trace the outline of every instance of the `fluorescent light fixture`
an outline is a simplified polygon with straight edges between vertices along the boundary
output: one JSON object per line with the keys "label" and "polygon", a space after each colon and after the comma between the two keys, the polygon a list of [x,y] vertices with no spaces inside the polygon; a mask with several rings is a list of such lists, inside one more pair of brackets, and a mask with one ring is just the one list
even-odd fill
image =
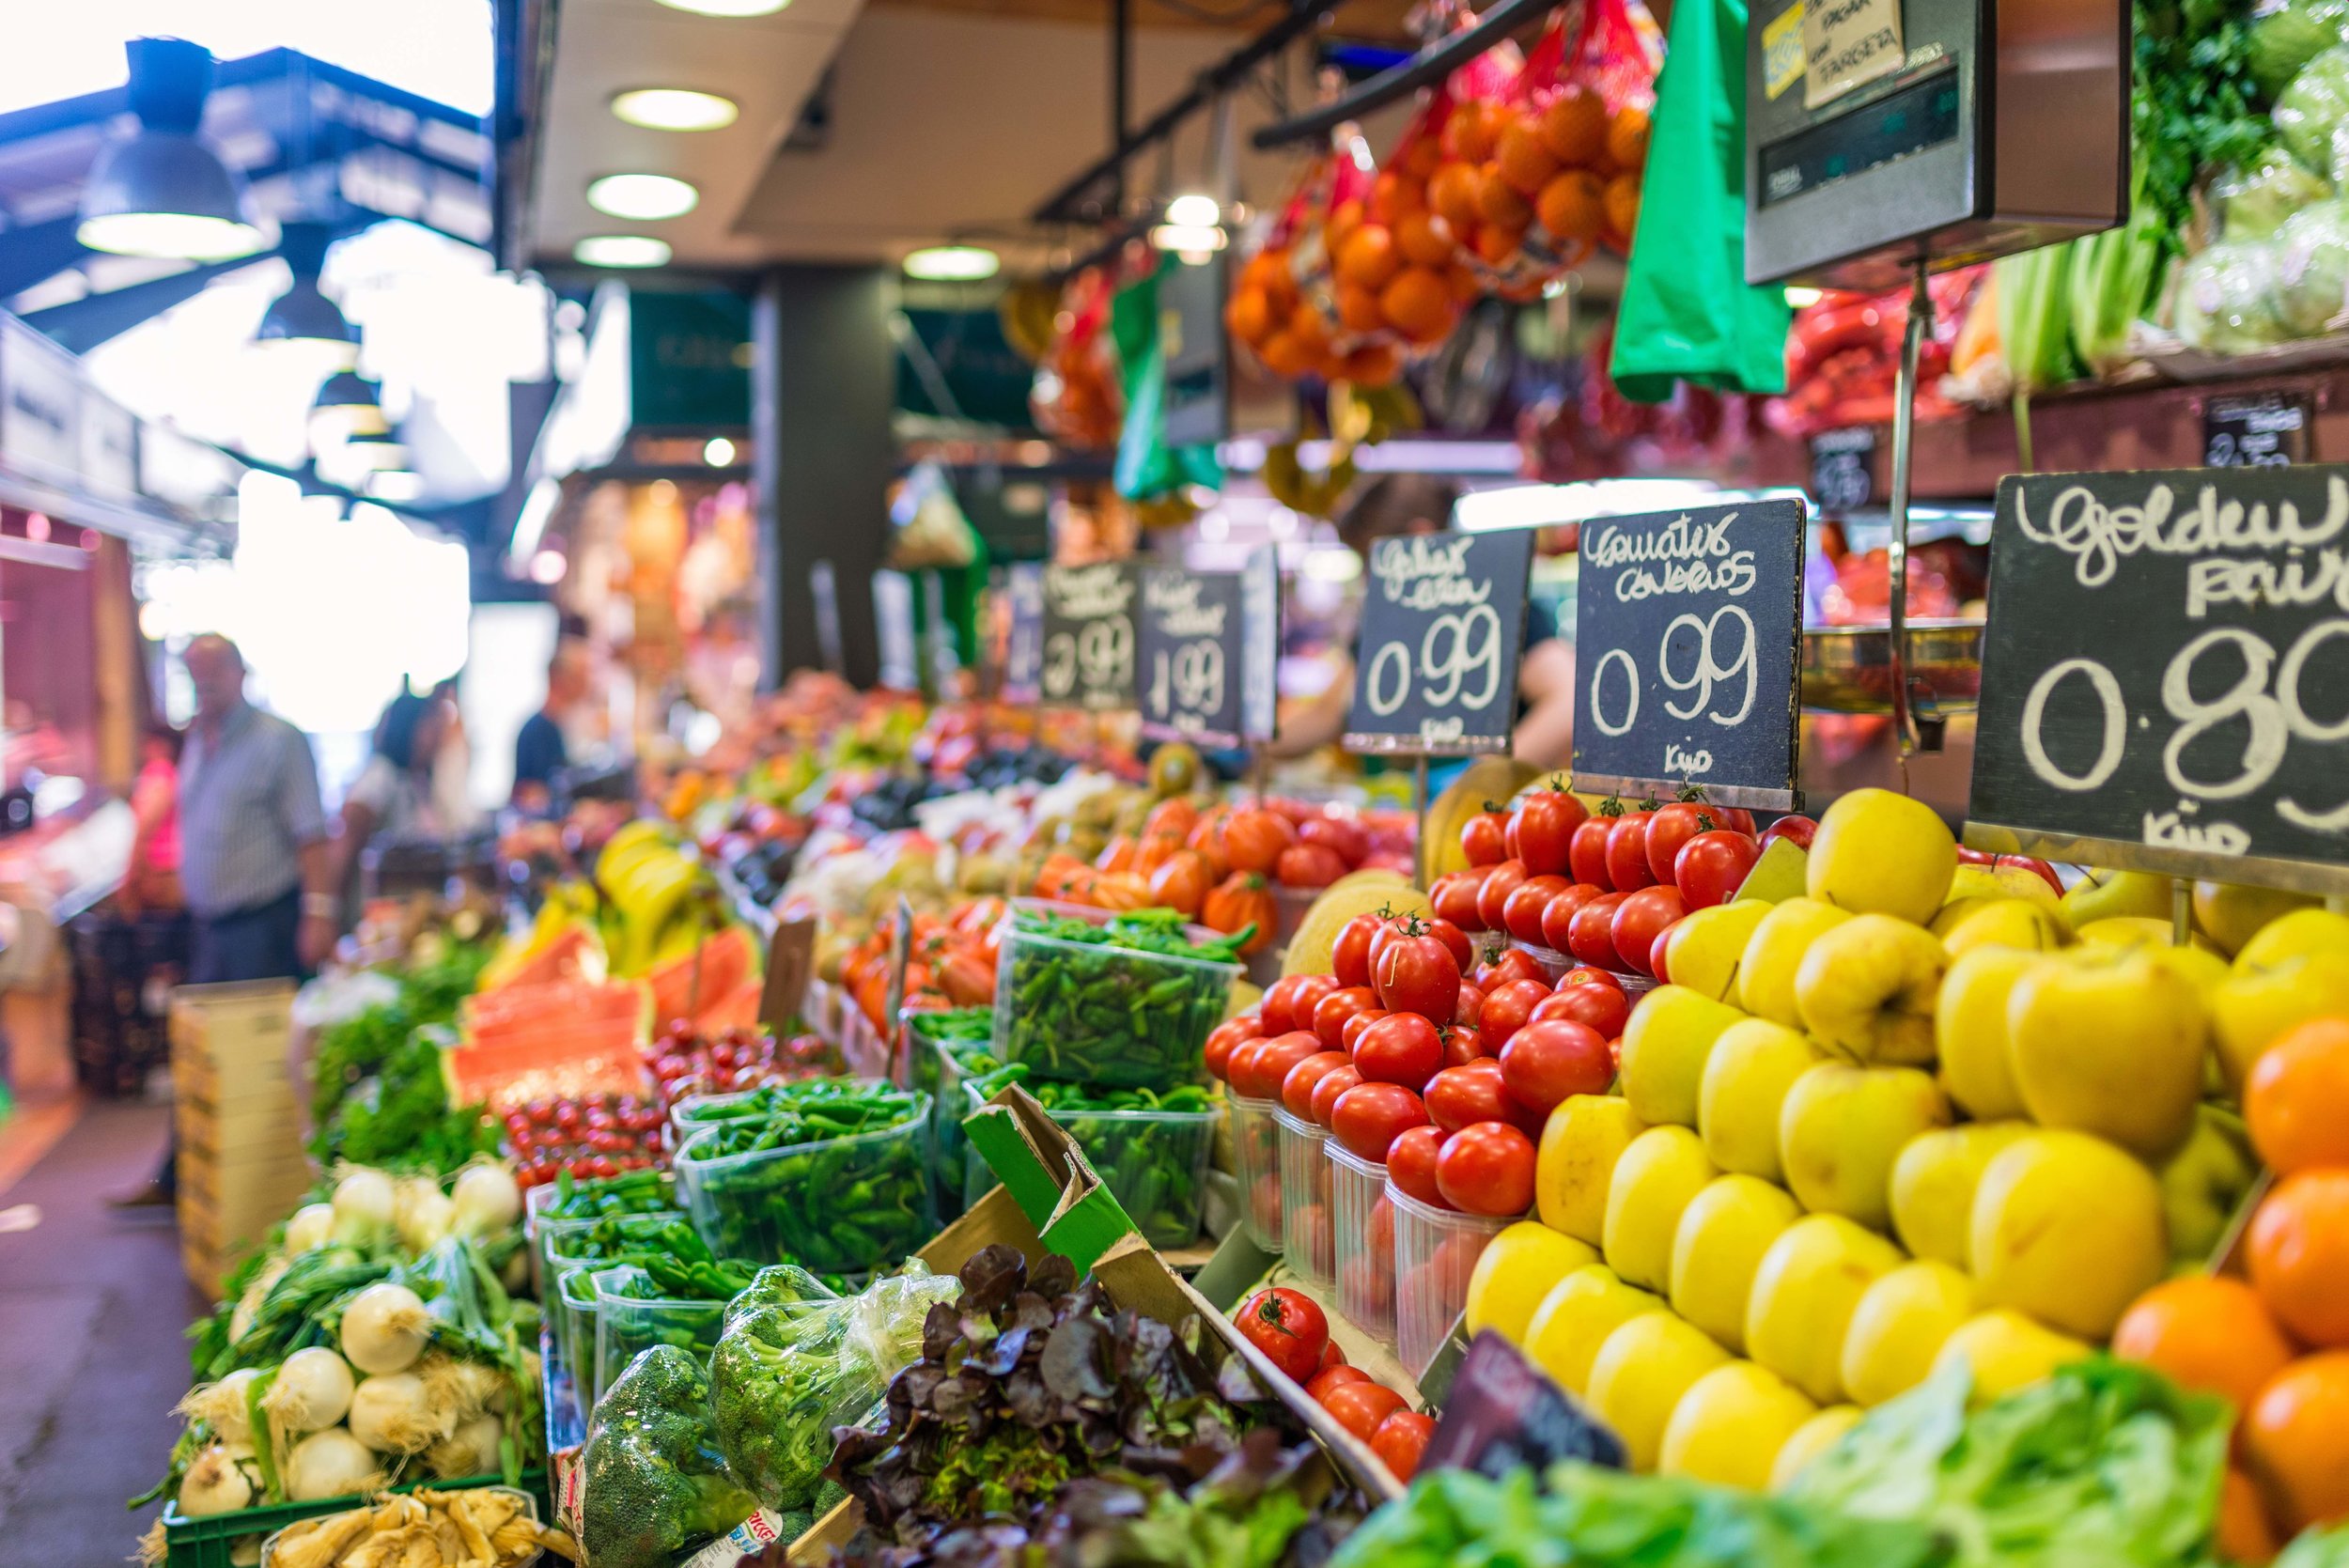
{"label": "fluorescent light fixture", "polygon": [[1783,290],[1786,303],[1792,308],[1800,309],[1818,303],[1824,296],[1819,288],[1800,286],[1790,286]]}
{"label": "fluorescent light fixture", "polygon": [[636,235],[603,235],[582,238],[574,246],[574,259],[583,265],[606,268],[652,268],[665,265],[672,257],[672,247],[668,242],[656,237]]}
{"label": "fluorescent light fixture", "polygon": [[128,40],[131,105],[141,122],[138,132],[100,150],[84,187],[75,238],[91,249],[120,255],[217,262],[253,254],[263,247],[264,234],[244,214],[241,184],[197,134],[212,79],[213,60],[206,48],[183,39],[142,38]]}
{"label": "fluorescent light fixture", "polygon": [[1168,205],[1163,218],[1166,225],[1183,227],[1211,227],[1220,225],[1221,215],[1220,205],[1214,197],[1201,194],[1187,194],[1174,198]]}
{"label": "fluorescent light fixture", "polygon": [[698,203],[698,189],[690,182],[671,176],[646,173],[626,173],[604,176],[590,182],[585,191],[589,205],[604,214],[629,221],[655,221],[677,217],[692,211]]}
{"label": "fluorescent light fixture", "polygon": [[611,101],[612,113],[625,123],[647,129],[679,132],[713,132],[735,123],[739,110],[734,100],[715,93],[675,87],[647,87],[618,92]]}
{"label": "fluorescent light fixture", "polygon": [[1149,235],[1154,246],[1162,252],[1173,252],[1186,262],[1195,265],[1204,263],[1212,254],[1224,248],[1228,240],[1223,229],[1217,225],[1190,225],[1168,223],[1154,226]]}
{"label": "fluorescent light fixture", "polygon": [[1001,259],[993,250],[963,243],[918,249],[905,256],[902,266],[907,276],[923,281],[976,281],[993,276],[1000,269]]}
{"label": "fluorescent light fixture", "polygon": [[729,439],[722,436],[712,438],[706,442],[703,452],[704,462],[712,467],[727,467],[735,461],[737,454],[736,444]]}
{"label": "fluorescent light fixture", "polygon": [[661,0],[662,4],[677,9],[702,15],[724,18],[747,18],[771,14],[786,8],[790,0]]}
{"label": "fluorescent light fixture", "polygon": [[[1514,442],[1393,439],[1357,448],[1353,458],[1360,473],[1403,472],[1470,475],[1473,474],[1516,475],[1522,470],[1522,454]],[[1241,437],[1219,443],[1218,459],[1227,471],[1250,474],[1262,470],[1266,444],[1259,439]],[[1309,469],[1326,468],[1330,445],[1326,440],[1300,442],[1298,460]]]}

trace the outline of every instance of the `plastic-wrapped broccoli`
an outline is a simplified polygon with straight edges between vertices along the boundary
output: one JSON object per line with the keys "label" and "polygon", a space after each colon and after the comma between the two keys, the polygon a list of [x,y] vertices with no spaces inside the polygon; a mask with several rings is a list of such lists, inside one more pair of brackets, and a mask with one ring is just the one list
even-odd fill
{"label": "plastic-wrapped broccoli", "polygon": [[2263,93],[2274,98],[2318,53],[2349,41],[2349,0],[2287,0],[2282,4],[2260,8],[2262,13],[2251,24],[2249,36],[2250,68]]}
{"label": "plastic-wrapped broccoli", "polygon": [[2270,241],[2220,241],[2189,259],[2181,276],[2177,299],[2176,329],[2181,339],[2194,347],[2217,353],[2238,353],[2284,342],[2290,335],[2277,314],[2276,246]]}
{"label": "plastic-wrapped broccoli", "polygon": [[2337,45],[2317,54],[2306,64],[2279,97],[2271,117],[2285,146],[2303,164],[2339,184],[2349,179],[2349,45]]}
{"label": "plastic-wrapped broccoli", "polygon": [[2273,240],[2277,259],[2279,314],[2285,327],[2296,335],[2312,336],[2325,333],[2332,321],[2349,312],[2349,204],[2327,201],[2296,213],[2280,226]]}
{"label": "plastic-wrapped broccoli", "polygon": [[776,1306],[791,1307],[812,1302],[836,1300],[837,1296],[811,1272],[794,1264],[771,1265],[758,1270],[751,1284],[727,1305],[722,1327],[730,1328],[739,1317],[762,1307]]}
{"label": "plastic-wrapped broccoli", "polygon": [[757,1500],[734,1482],[710,1438],[708,1385],[692,1355],[672,1346],[657,1345],[638,1354],[595,1405],[583,1459],[584,1486],[581,1545],[590,1568],[664,1568],[684,1550],[735,1528],[754,1512]]}
{"label": "plastic-wrapped broccoli", "polygon": [[2274,233],[2290,216],[2331,196],[2331,189],[2323,179],[2303,167],[2279,147],[2271,147],[2250,166],[2226,169],[2212,184],[2211,194],[2218,207],[2223,238],[2238,241],[2263,238]]}

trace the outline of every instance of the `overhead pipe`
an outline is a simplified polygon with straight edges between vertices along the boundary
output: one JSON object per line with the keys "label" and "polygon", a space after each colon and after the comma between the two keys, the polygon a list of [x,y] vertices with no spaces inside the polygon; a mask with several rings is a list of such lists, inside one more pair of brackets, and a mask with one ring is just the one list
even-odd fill
{"label": "overhead pipe", "polygon": [[1325,137],[1339,125],[1369,114],[1446,76],[1461,65],[1502,41],[1510,33],[1551,10],[1557,0],[1501,0],[1471,25],[1450,35],[1333,101],[1281,122],[1257,129],[1251,137],[1252,146],[1261,150]]}

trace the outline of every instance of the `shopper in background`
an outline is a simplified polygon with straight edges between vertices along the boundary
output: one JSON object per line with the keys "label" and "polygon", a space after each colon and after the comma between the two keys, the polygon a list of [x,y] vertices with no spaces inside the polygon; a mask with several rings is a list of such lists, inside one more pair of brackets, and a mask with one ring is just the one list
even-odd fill
{"label": "shopper in background", "polygon": [[181,843],[179,813],[179,762],[184,741],[182,733],[166,722],[150,722],[143,738],[143,763],[132,785],[130,800],[134,821],[134,834],[124,882],[116,901],[125,917],[166,913],[184,908],[180,876]]}
{"label": "shopper in background", "polygon": [[588,691],[588,654],[584,644],[566,636],[559,640],[548,672],[547,693],[540,709],[525,720],[517,736],[513,793],[513,805],[528,813],[543,813],[551,807],[553,779],[569,762],[563,724]]}
{"label": "shopper in background", "polygon": [[454,738],[458,706],[445,684],[426,696],[404,691],[388,704],[375,730],[373,753],[345,800],[336,844],[334,885],[342,893],[342,913],[348,917],[357,913],[363,859],[370,844],[451,840],[466,830],[468,821],[454,820],[436,785],[442,755]]}

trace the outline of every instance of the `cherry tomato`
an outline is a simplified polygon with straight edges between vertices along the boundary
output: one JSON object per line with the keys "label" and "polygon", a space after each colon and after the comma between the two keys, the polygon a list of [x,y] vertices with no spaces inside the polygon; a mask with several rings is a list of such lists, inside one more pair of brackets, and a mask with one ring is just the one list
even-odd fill
{"label": "cherry tomato", "polygon": [[1378,1006],[1377,997],[1371,987],[1364,986],[1334,989],[1325,995],[1315,1008],[1310,1027],[1323,1043],[1322,1049],[1344,1050],[1343,1026],[1355,1014]]}
{"label": "cherry tomato", "polygon": [[1664,806],[1652,815],[1645,834],[1645,851],[1653,881],[1669,885],[1672,883],[1674,858],[1685,844],[1702,832],[1719,829],[1721,821],[1715,808],[1694,801],[1681,800]]}
{"label": "cherry tomato", "polygon": [[1374,957],[1374,986],[1379,1004],[1393,1012],[1412,1012],[1431,1021],[1449,1021],[1456,1006],[1461,975],[1455,956],[1440,939],[1429,934],[1398,934],[1391,936]]}
{"label": "cherry tomato", "polygon": [[[1513,1036],[1499,1057],[1501,1072],[1510,1095],[1521,1105],[1545,1115],[1563,1100],[1574,1094],[1603,1094],[1614,1079],[1605,1034],[1582,1023],[1554,1019],[1531,1022]],[[1429,1092],[1431,1116],[1435,1114],[1432,1083]]]}
{"label": "cherry tomato", "polygon": [[1657,880],[1647,863],[1644,840],[1656,814],[1643,810],[1632,810],[1618,817],[1609,833],[1606,855],[1607,873],[1615,891],[1628,893],[1652,884]]}
{"label": "cherry tomato", "polygon": [[1371,1442],[1383,1421],[1407,1405],[1402,1395],[1377,1383],[1367,1381],[1332,1388],[1321,1403],[1326,1410],[1350,1434],[1366,1444]]}
{"label": "cherry tomato", "polygon": [[1341,929],[1332,948],[1332,970],[1339,986],[1353,986],[1370,985],[1369,948],[1372,937],[1384,922],[1378,913],[1366,911],[1352,917]]}
{"label": "cherry tomato", "polygon": [[1283,1079],[1279,1096],[1283,1107],[1299,1119],[1310,1119],[1314,1092],[1323,1077],[1335,1069],[1351,1065],[1344,1051],[1319,1051],[1296,1063]]}
{"label": "cherry tomato", "polygon": [[1341,1047],[1349,1056],[1361,1032],[1377,1019],[1389,1016],[1389,1009],[1374,1007],[1354,1014],[1346,1019],[1341,1031]]}
{"label": "cherry tomato", "polygon": [[1570,886],[1562,876],[1547,874],[1530,877],[1509,894],[1503,905],[1503,927],[1517,940],[1538,945],[1543,942],[1543,914],[1550,901]]}
{"label": "cherry tomato", "polygon": [[1759,843],[1765,848],[1773,841],[1782,838],[1807,850],[1814,839],[1818,825],[1815,818],[1797,814],[1781,816],[1760,834]]}
{"label": "cherry tomato", "polygon": [[1566,1021],[1589,1027],[1605,1040],[1619,1035],[1628,1016],[1629,1005],[1626,996],[1617,986],[1567,985],[1563,982],[1550,997],[1533,1008],[1529,1023]]}
{"label": "cherry tomato", "polygon": [[1721,905],[1733,898],[1760,857],[1761,847],[1752,838],[1724,830],[1702,832],[1682,845],[1675,861],[1673,881],[1689,909]]}
{"label": "cherry tomato", "polygon": [[1441,1128],[1429,1124],[1408,1128],[1393,1140],[1388,1151],[1386,1169],[1397,1189],[1422,1202],[1443,1209],[1452,1207],[1436,1184],[1436,1170],[1439,1152],[1447,1136]]}
{"label": "cherry tomato", "polygon": [[1245,1303],[1237,1320],[1243,1336],[1283,1373],[1301,1384],[1315,1375],[1329,1337],[1328,1319],[1318,1305],[1299,1291],[1278,1287],[1258,1292]]}
{"label": "cherry tomato", "polygon": [[1336,1068],[1322,1076],[1315,1087],[1310,1107],[1311,1121],[1327,1128],[1330,1124],[1335,1100],[1347,1090],[1364,1081],[1361,1073],[1350,1062],[1345,1066]]}
{"label": "cherry tomato", "polygon": [[1393,1412],[1383,1421],[1370,1440],[1373,1452],[1398,1482],[1408,1483],[1415,1474],[1437,1424],[1431,1417],[1406,1409]]}
{"label": "cherry tomato", "polygon": [[1237,1046],[1246,1041],[1262,1038],[1263,1021],[1260,1015],[1252,1011],[1228,1019],[1210,1032],[1203,1050],[1204,1063],[1210,1076],[1226,1080],[1229,1059]]}
{"label": "cherry tomato", "polygon": [[1450,1067],[1486,1059],[1481,1032],[1476,1026],[1455,1023],[1439,1028],[1443,1043],[1443,1066]]}
{"label": "cherry tomato", "polygon": [[1517,837],[1517,854],[1525,862],[1531,874],[1563,874],[1569,866],[1572,836],[1589,816],[1588,811],[1577,798],[1563,787],[1555,785],[1530,793],[1519,802],[1516,817]]}
{"label": "cherry tomato", "polygon": [[1600,815],[1591,817],[1577,828],[1570,839],[1568,873],[1576,882],[1590,883],[1606,891],[1612,888],[1606,863],[1606,846],[1616,817]]}
{"label": "cherry tomato", "polygon": [[1615,911],[1628,895],[1625,893],[1610,893],[1590,900],[1575,915],[1569,924],[1569,953],[1581,963],[1610,970],[1620,970],[1625,967],[1613,945],[1610,929]]}
{"label": "cherry tomato", "polygon": [[1547,975],[1539,961],[1524,951],[1512,947],[1502,951],[1486,969],[1488,979],[1480,979],[1478,983],[1488,996],[1501,985],[1512,980],[1528,979],[1547,983]]}
{"label": "cherry tomato", "polygon": [[1342,1363],[1328,1367],[1315,1374],[1305,1385],[1305,1391],[1316,1403],[1323,1403],[1329,1390],[1350,1384],[1371,1382],[1371,1378],[1358,1368],[1348,1364]]}
{"label": "cherry tomato", "polygon": [[1535,1146],[1522,1130],[1504,1122],[1487,1122],[1466,1127],[1447,1138],[1437,1162],[1438,1188],[1449,1202],[1465,1212],[1498,1217],[1521,1215],[1533,1202]]}
{"label": "cherry tomato", "polygon": [[1478,1024],[1485,994],[1479,986],[1464,981],[1461,986],[1455,1001],[1454,1023],[1473,1028]]}
{"label": "cherry tomato", "polygon": [[1397,1136],[1409,1127],[1427,1124],[1428,1118],[1420,1097],[1408,1089],[1391,1083],[1366,1081],[1340,1094],[1333,1105],[1330,1126],[1342,1146],[1363,1159],[1384,1164],[1388,1149]]}
{"label": "cherry tomato", "polygon": [[1449,873],[1437,878],[1429,893],[1430,902],[1438,917],[1464,929],[1479,925],[1475,904],[1485,876],[1482,870]]}
{"label": "cherry tomato", "polygon": [[1369,1082],[1399,1085],[1414,1091],[1426,1082],[1441,1063],[1444,1047],[1435,1024],[1418,1013],[1395,1011],[1362,1030],[1353,1052],[1353,1063]]}
{"label": "cherry tomato", "polygon": [[1461,972],[1466,974],[1472,966],[1474,958],[1474,946],[1465,930],[1455,922],[1440,915],[1431,919],[1423,918],[1422,923],[1426,934],[1437,938],[1451,951]]}
{"label": "cherry tomato", "polygon": [[1268,987],[1259,1004],[1269,1035],[1312,1027],[1313,1011],[1320,999],[1339,987],[1339,981],[1332,975],[1307,974],[1284,977]]}
{"label": "cherry tomato", "polygon": [[1481,1122],[1510,1120],[1517,1108],[1509,1103],[1502,1070],[1498,1063],[1445,1067],[1427,1081],[1423,1099],[1434,1126],[1450,1134]]}
{"label": "cherry tomato", "polygon": [[1477,901],[1477,915],[1480,927],[1488,930],[1504,930],[1504,909],[1507,897],[1526,879],[1527,873],[1521,861],[1506,860],[1489,869],[1479,891]]}
{"label": "cherry tomato", "polygon": [[1243,1067],[1240,1051],[1235,1051],[1233,1090],[1252,1099],[1276,1099],[1289,1071],[1299,1063],[1324,1048],[1316,1035],[1307,1031],[1295,1031],[1261,1043]]}
{"label": "cherry tomato", "polygon": [[1509,1038],[1529,1020],[1534,1007],[1550,994],[1548,985],[1540,979],[1520,979],[1507,982],[1487,995],[1480,1017],[1479,1032],[1487,1048],[1496,1051],[1504,1048]]}
{"label": "cherry tomato", "polygon": [[1504,812],[1489,809],[1469,819],[1462,827],[1461,844],[1470,866],[1478,867],[1497,863],[1506,859],[1505,833],[1508,817]]}
{"label": "cherry tomato", "polygon": [[1641,889],[1623,897],[1610,922],[1610,939],[1621,961],[1641,973],[1652,973],[1651,953],[1659,935],[1688,911],[1686,904],[1677,889],[1667,884]]}
{"label": "cherry tomato", "polygon": [[1368,832],[1358,819],[1348,816],[1321,815],[1313,817],[1299,826],[1299,843],[1330,848],[1350,868],[1360,865],[1370,850]]}
{"label": "cherry tomato", "polygon": [[1595,883],[1571,883],[1551,898],[1542,910],[1540,943],[1560,954],[1567,953],[1568,927],[1573,914],[1593,898],[1600,896],[1602,891]]}

